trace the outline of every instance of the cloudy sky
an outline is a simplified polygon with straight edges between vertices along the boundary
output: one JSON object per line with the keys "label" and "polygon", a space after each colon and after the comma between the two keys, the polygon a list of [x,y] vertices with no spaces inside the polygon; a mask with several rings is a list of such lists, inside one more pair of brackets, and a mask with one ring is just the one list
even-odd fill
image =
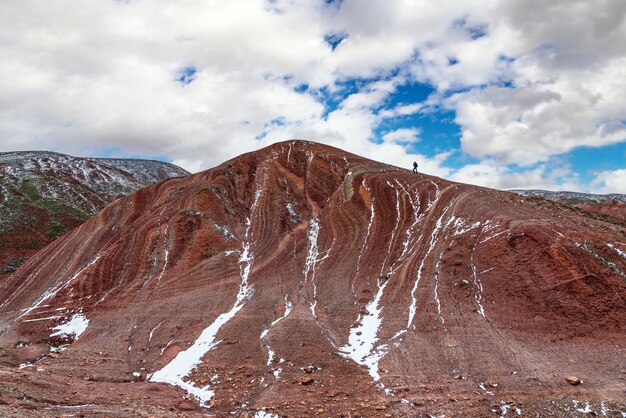
{"label": "cloudy sky", "polygon": [[498,188],[539,188],[596,192],[626,192],[626,1],[622,0],[221,0],[23,0],[0,2],[0,150],[51,150],[83,156],[131,156],[169,160],[191,171],[209,168],[238,154],[291,138],[303,138],[330,144],[367,157],[408,168],[415,159],[422,171],[450,179]]}

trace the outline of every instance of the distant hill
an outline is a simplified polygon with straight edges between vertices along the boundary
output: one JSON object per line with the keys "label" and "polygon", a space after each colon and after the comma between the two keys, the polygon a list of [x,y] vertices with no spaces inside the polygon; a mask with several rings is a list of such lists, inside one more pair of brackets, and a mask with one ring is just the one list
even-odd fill
{"label": "distant hill", "polygon": [[514,193],[531,198],[540,199],[544,199],[572,206],[587,212],[591,216],[606,221],[626,224],[626,194],[595,194],[561,191],[531,190],[510,190]]}
{"label": "distant hill", "polygon": [[59,236],[79,225],[115,199],[132,193],[144,187],[169,178],[188,175],[188,171],[169,163],[149,160],[80,158],[53,152],[38,151],[0,153],[0,278],[18,268],[26,259]]}

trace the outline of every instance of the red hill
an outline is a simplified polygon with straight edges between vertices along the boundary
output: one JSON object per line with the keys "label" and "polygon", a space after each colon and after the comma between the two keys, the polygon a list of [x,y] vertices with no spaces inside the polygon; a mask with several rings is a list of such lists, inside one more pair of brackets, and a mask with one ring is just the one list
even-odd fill
{"label": "red hill", "polygon": [[[0,286],[0,342],[3,379],[8,390],[2,393],[0,411],[17,414],[31,409],[51,416],[78,410],[86,414],[133,415],[204,414],[261,416],[418,416],[422,414],[466,416],[580,414],[585,410],[613,415],[624,408],[626,336],[626,231],[623,227],[510,193],[460,184],[378,163],[324,145],[292,140],[241,156],[213,169],[187,177],[171,179],[114,202],[85,223],[39,252]],[[570,375],[582,380],[576,387],[564,379]]]}

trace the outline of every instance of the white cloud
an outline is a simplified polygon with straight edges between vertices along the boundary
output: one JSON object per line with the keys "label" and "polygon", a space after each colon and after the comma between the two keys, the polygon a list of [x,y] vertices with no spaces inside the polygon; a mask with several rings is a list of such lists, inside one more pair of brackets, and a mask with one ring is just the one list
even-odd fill
{"label": "white cloud", "polygon": [[404,143],[414,143],[419,142],[419,138],[420,130],[416,128],[401,128],[385,134],[382,138],[384,142],[401,144]]}
{"label": "white cloud", "polygon": [[532,168],[523,170],[515,170],[508,166],[502,165],[491,159],[486,159],[479,163],[468,164],[451,174],[450,178],[459,182],[499,189],[523,189],[564,190],[583,190],[584,186],[579,181],[578,177],[569,166],[551,167],[542,164]]}
{"label": "white cloud", "polygon": [[[3,151],[23,149],[49,149],[78,154],[104,152],[168,157],[191,170],[207,168],[245,151],[287,138],[306,138],[345,148],[351,152],[409,168],[416,159],[421,170],[445,177],[455,172],[445,164],[459,150],[444,150],[431,157],[414,153],[408,145],[420,138],[417,128],[392,129],[382,138],[375,138],[377,128],[385,119],[413,115],[443,104],[456,112],[456,121],[462,128],[461,150],[481,161],[458,170],[453,178],[496,187],[520,184],[583,187],[577,180],[551,179],[552,170],[537,167],[579,146],[602,146],[626,141],[626,53],[626,3],[622,0],[554,0],[473,0],[412,1],[344,0],[340,6],[317,0],[233,0],[216,2],[148,0],[82,2],[21,0],[0,3],[0,146]],[[427,102],[389,106],[389,99],[404,83],[428,82],[438,90]],[[176,80],[184,67],[196,68],[193,81],[185,86]],[[328,34],[342,34],[346,38],[333,50],[323,39]],[[357,91],[343,98],[342,83],[358,78]],[[325,108],[328,95],[337,103],[330,109]],[[511,163],[530,167],[512,170]],[[609,183],[593,183],[603,188]]]}
{"label": "white cloud", "polygon": [[613,193],[626,194],[626,169],[617,169],[619,170],[607,171],[603,171],[597,174],[592,184],[597,193]]}

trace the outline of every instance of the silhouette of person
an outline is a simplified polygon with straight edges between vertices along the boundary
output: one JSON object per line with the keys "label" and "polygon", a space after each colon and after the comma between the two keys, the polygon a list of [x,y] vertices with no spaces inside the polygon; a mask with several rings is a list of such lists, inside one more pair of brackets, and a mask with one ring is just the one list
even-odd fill
{"label": "silhouette of person", "polygon": [[417,162],[413,162],[413,173],[417,174],[417,170],[418,166]]}

